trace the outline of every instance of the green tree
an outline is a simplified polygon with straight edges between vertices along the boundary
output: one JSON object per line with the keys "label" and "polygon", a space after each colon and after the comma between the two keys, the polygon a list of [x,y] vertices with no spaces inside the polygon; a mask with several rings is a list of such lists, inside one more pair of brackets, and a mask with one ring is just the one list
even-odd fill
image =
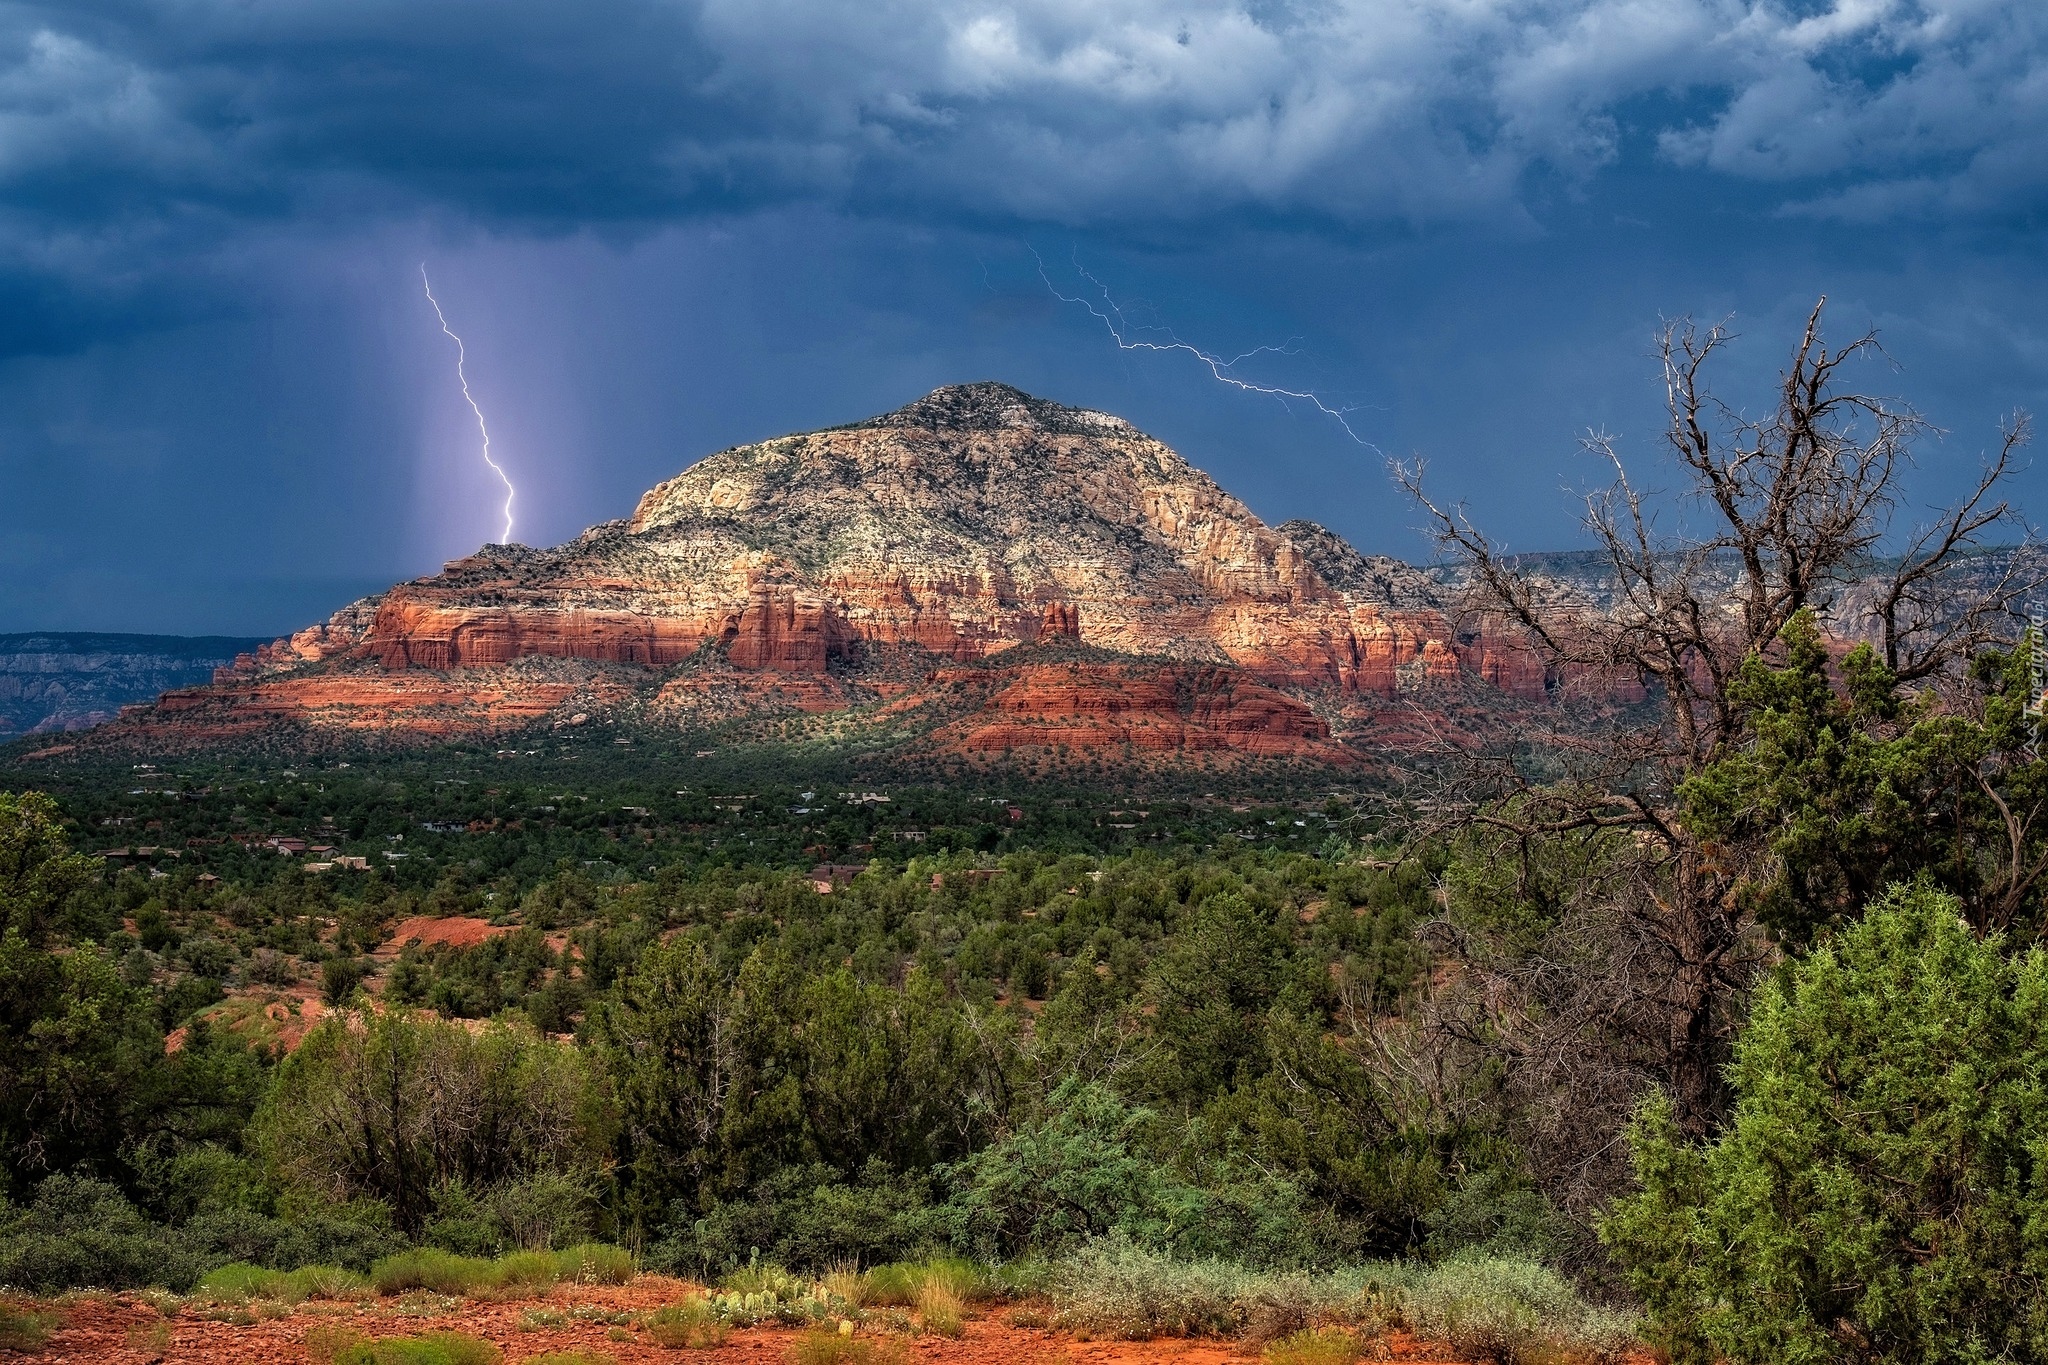
{"label": "green tree", "polygon": [[163,1060],[162,1037],[148,991],[125,980],[112,956],[89,944],[60,952],[55,931],[69,900],[89,885],[95,873],[87,860],[69,850],[53,803],[42,794],[0,794],[0,1181],[14,1191],[50,1172],[81,1165],[111,1172],[132,1132],[144,1079]]}
{"label": "green tree", "polygon": [[702,1205],[723,1166],[721,1148],[729,1110],[741,1100],[738,1090],[742,1060],[730,993],[707,954],[694,941],[678,939],[652,947],[613,998],[599,1003],[590,1014],[589,1033],[617,1106],[616,1153],[630,1214],[644,1224],[657,1224],[672,1200],[683,1199]]}
{"label": "green tree", "polygon": [[1862,918],[1765,986],[1733,1059],[1733,1117],[1720,1138],[1700,1146],[1685,1140],[1664,1100],[1646,1105],[1629,1134],[1642,1192],[1618,1202],[1600,1229],[1676,1360],[1789,1363],[2038,1360],[2048,1354],[2048,1152],[2048,955],[2038,948],[2016,958],[1968,930],[1954,898],[1925,885],[1891,891]]}
{"label": "green tree", "polygon": [[255,1121],[255,1144],[286,1184],[334,1201],[371,1197],[384,1203],[398,1227],[416,1235],[450,1186],[478,1192],[547,1174],[584,1178],[596,1168],[607,1135],[606,1118],[582,1054],[514,1024],[490,1024],[474,1035],[464,1026],[393,1010],[336,1014],[312,1031],[283,1065]]}
{"label": "green tree", "polygon": [[71,851],[54,801],[37,791],[18,794],[0,792],[0,933],[16,933],[30,945],[43,946],[55,932],[58,919],[69,901],[98,877],[90,860]]}
{"label": "green tree", "polygon": [[1896,675],[1867,643],[1844,656],[1837,688],[1817,618],[1804,610],[1779,633],[1780,660],[1752,653],[1729,688],[1740,734],[1726,755],[1689,778],[1679,791],[1682,821],[1691,835],[1746,869],[1734,893],[1781,942],[1798,949],[1856,912],[1889,884],[1927,875],[1959,897],[1965,915],[1980,932],[2010,928],[2038,917],[2038,890],[2048,855],[2048,768],[2027,751],[2034,728],[2024,714],[2025,656],[1987,653],[1974,671],[1978,693],[1972,704],[1940,706],[1932,693],[1906,697]]}
{"label": "green tree", "polygon": [[1174,1177],[1144,1149],[1143,1132],[1155,1117],[1149,1110],[1127,1106],[1108,1086],[1069,1077],[1047,1098],[1042,1115],[949,1169],[956,1191],[949,1211],[957,1223],[956,1237],[982,1254],[1000,1257],[1027,1251],[1052,1252],[1118,1230],[1148,1243],[1160,1242],[1174,1218],[1202,1206],[1202,1195]]}

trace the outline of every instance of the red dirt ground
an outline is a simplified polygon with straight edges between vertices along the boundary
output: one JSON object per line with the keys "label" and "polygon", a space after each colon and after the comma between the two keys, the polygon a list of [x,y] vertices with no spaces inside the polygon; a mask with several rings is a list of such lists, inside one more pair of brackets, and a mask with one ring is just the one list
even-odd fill
{"label": "red dirt ground", "polygon": [[377,957],[395,957],[403,946],[410,942],[426,947],[444,944],[459,948],[473,947],[493,936],[513,932],[512,926],[496,926],[483,919],[459,916],[442,918],[415,916],[396,925],[376,952]]}
{"label": "red dirt ground", "polygon": [[[629,1286],[557,1286],[545,1294],[505,1300],[458,1300],[423,1294],[361,1303],[307,1303],[281,1317],[238,1323],[226,1319],[235,1310],[188,1302],[174,1311],[167,1351],[154,1350],[143,1333],[164,1318],[145,1298],[133,1295],[82,1296],[59,1310],[65,1321],[40,1350],[21,1355],[0,1351],[0,1360],[15,1362],[107,1362],[111,1365],[303,1365],[311,1359],[304,1344],[308,1330],[322,1323],[344,1323],[371,1337],[448,1330],[470,1332],[498,1344],[510,1365],[547,1352],[583,1350],[611,1357],[623,1365],[781,1365],[798,1333],[778,1327],[735,1331],[724,1346],[707,1351],[666,1350],[629,1326],[624,1340],[612,1339],[615,1320],[680,1298],[686,1286],[659,1276],[643,1276]],[[1256,1354],[1238,1343],[1165,1339],[1146,1342],[1082,1341],[1064,1333],[1011,1327],[1003,1309],[967,1323],[963,1339],[921,1335],[908,1341],[913,1361],[944,1365],[1240,1365]],[[1410,1365],[1449,1365],[1451,1356],[1397,1335],[1383,1343],[1388,1358]],[[537,1326],[523,1320],[536,1310],[565,1317],[561,1324]]]}

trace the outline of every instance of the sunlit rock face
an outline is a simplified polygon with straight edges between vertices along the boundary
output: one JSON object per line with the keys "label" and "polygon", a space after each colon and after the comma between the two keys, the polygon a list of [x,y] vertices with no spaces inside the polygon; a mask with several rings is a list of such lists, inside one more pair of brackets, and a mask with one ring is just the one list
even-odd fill
{"label": "sunlit rock face", "polygon": [[[783,698],[802,713],[917,697],[905,679],[1032,645],[1148,659],[1154,666],[1145,712],[1178,720],[1118,728],[1094,701],[1109,683],[1076,660],[1047,660],[988,697],[985,724],[948,723],[968,749],[1044,742],[1049,730],[1032,717],[1079,716],[1066,743],[1283,751],[1329,741],[1315,710],[1469,676],[1520,700],[1540,700],[1554,681],[1513,637],[1471,621],[1454,626],[1429,576],[1393,560],[1367,557],[1313,522],[1270,527],[1174,451],[1111,415],[1065,407],[996,383],[944,387],[901,409],[861,423],[738,447],[707,457],[649,491],[630,515],[549,550],[493,545],[242,658],[210,688],[168,698],[156,721],[171,725],[180,707],[225,726],[240,704],[273,718],[303,691],[307,722],[356,729],[431,723],[439,734],[466,723],[448,695],[473,689],[475,727],[510,726],[574,703],[576,680],[514,666],[547,658],[601,666],[604,688],[645,692],[650,715],[683,714],[714,695],[725,713],[745,713],[748,698]],[[787,677],[789,684],[746,684],[746,675]]]}

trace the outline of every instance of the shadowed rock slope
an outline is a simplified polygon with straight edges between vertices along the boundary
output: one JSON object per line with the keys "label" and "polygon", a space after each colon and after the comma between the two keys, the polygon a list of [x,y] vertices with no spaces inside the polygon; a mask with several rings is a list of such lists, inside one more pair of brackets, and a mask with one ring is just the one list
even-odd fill
{"label": "shadowed rock slope", "polygon": [[107,633],[44,632],[0,635],[0,738],[23,734],[83,729],[112,719],[124,705],[149,701],[167,689],[203,682],[218,668],[261,642],[234,637],[192,637]]}

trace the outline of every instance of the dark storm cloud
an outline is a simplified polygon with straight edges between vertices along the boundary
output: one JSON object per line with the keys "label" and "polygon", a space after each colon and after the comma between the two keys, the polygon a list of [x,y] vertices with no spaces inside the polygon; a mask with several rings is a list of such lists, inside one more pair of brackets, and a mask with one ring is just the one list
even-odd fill
{"label": "dark storm cloud", "polygon": [[497,526],[443,342],[417,290],[424,257],[472,342],[476,380],[522,488],[521,538],[566,538],[717,445],[879,412],[939,383],[990,377],[1120,413],[1175,444],[1272,520],[1317,515],[1370,548],[1417,554],[1411,510],[1387,492],[1376,457],[1323,417],[1223,389],[1184,357],[1119,353],[1094,318],[1043,293],[1032,246],[1071,293],[1081,261],[1142,318],[1224,354],[1298,339],[1253,363],[1262,383],[1326,389],[1384,450],[1433,454],[1450,488],[1526,548],[1569,541],[1574,431],[1601,425],[1653,450],[1659,393],[1648,341],[1660,315],[1741,316],[1740,394],[1767,394],[1781,338],[1828,292],[1839,331],[1881,324],[1912,395],[1958,433],[1922,466],[1934,493],[1971,470],[2001,411],[2048,408],[2048,273],[2035,234],[2048,200],[2048,5],[2036,0],[1155,0],[494,0],[0,0],[0,628],[282,629],[326,614],[348,593],[428,569]]}
{"label": "dark storm cloud", "polygon": [[1531,172],[1580,184],[1639,143],[1665,163],[1763,187],[1764,199],[1797,212],[1848,215],[2032,212],[2048,190],[2039,142],[2048,125],[2048,7],[2016,0],[1842,0],[1829,4],[1738,4],[1720,0],[1038,0],[1034,3],[588,0],[584,3],[186,0],[182,3],[8,5],[0,9],[0,179],[8,254],[16,271],[83,277],[202,247],[246,221],[314,214],[329,224],[425,207],[535,229],[661,220],[803,197],[870,210],[1149,230],[1246,214],[1343,226],[1511,215]]}

